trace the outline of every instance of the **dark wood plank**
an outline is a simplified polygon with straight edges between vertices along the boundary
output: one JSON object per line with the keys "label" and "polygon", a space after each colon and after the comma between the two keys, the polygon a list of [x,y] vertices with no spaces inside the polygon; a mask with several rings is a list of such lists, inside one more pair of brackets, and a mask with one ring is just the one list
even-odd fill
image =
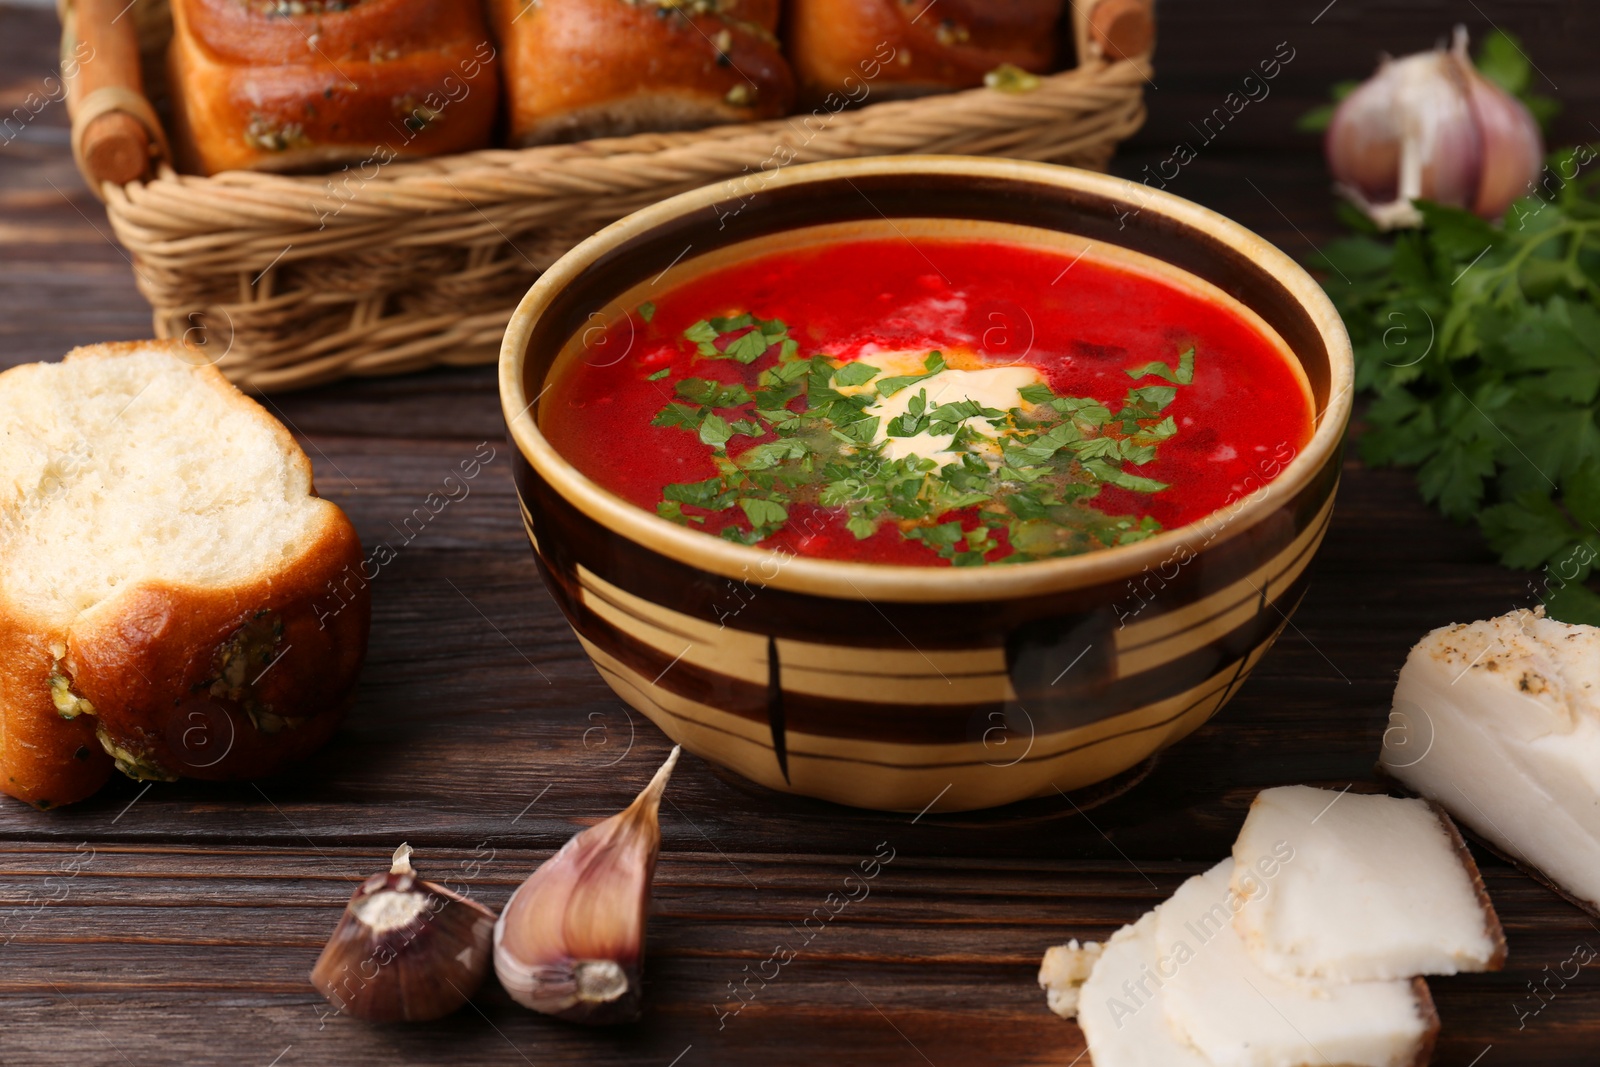
{"label": "dark wood plank", "polygon": [[[1034,974],[1040,937],[1101,936],[1162,898],[1199,866],[1048,861],[970,862],[899,853],[871,883],[872,892],[825,921],[826,901],[858,857],[671,851],[659,869],[649,951],[650,1010],[638,1025],[601,1034],[540,1019],[514,1006],[491,982],[469,1010],[446,1022],[395,1032],[331,1016],[303,980],[349,888],[349,871],[380,868],[386,857],[377,849],[138,847],[90,843],[69,852],[13,847],[0,852],[7,968],[0,976],[1,1050],[27,1050],[29,1063],[122,1062],[199,1062],[221,1043],[245,1062],[266,1062],[289,1046],[299,1062],[349,1062],[403,1049],[403,1062],[515,1062],[512,1046],[531,1059],[596,1063],[666,1062],[690,1046],[698,1063],[749,1062],[762,1051],[818,1042],[896,1063],[987,1063],[1001,1034],[1006,1063],[1064,1064],[1082,1049],[1075,1029],[1040,1010]],[[1544,891],[1511,871],[1495,870],[1488,879],[1510,935],[1513,965],[1506,973],[1433,982],[1447,1028],[1438,1063],[1465,1064],[1515,1027],[1528,983],[1598,938],[1585,918],[1548,915]],[[1587,1064],[1569,1042],[1600,1025],[1600,1003],[1552,984],[1553,995],[1518,1040],[1519,1063]],[[424,850],[417,859],[442,880],[473,869],[472,891],[497,907],[543,853],[481,845],[471,849]],[[729,988],[760,972],[780,945],[797,953],[769,982],[752,980],[737,1000]]]}
{"label": "dark wood plank", "polygon": [[[1475,43],[1495,26],[1518,35],[1536,67],[1533,90],[1562,98],[1566,108],[1553,133],[1565,142],[1596,137],[1589,123],[1600,100],[1600,75],[1588,52],[1600,25],[1600,8],[1571,0],[1408,0],[1404,4],[1369,0],[1291,0],[1218,3],[1202,0],[1165,0],[1159,5],[1155,89],[1149,96],[1151,119],[1132,141],[1136,146],[1169,149],[1185,140],[1205,154],[1234,151],[1277,153],[1316,144],[1314,136],[1291,133],[1293,121],[1313,106],[1326,102],[1333,82],[1367,77],[1375,68],[1380,54],[1402,55],[1423,50],[1449,38],[1453,25],[1466,25]],[[1226,123],[1225,133],[1210,137],[1196,131],[1230,91],[1255,98]],[[1245,85],[1245,77],[1263,74],[1262,61],[1280,58],[1277,76],[1266,84]]]}
{"label": "dark wood plank", "polygon": [[[392,1029],[327,1018],[304,978],[355,879],[380,868],[401,839],[419,847],[425,867],[498,908],[529,869],[580,827],[620,808],[667,751],[663,738],[602,685],[537,580],[512,499],[492,371],[480,368],[356,382],[272,398],[269,404],[305,441],[323,493],[349,511],[368,546],[387,540],[398,554],[374,581],[374,642],[358,705],[328,748],[290,775],[252,785],[114,783],[86,804],[47,813],[0,803],[0,1062],[38,1064],[681,1063],[1071,1064],[1083,1049],[1078,1029],[1046,1013],[1033,976],[1043,947],[1071,937],[1103,937],[1226,853],[1250,799],[1260,787],[1297,781],[1368,790],[1395,672],[1421,632],[1530,602],[1526,577],[1499,569],[1475,535],[1421,506],[1409,476],[1347,464],[1338,513],[1295,624],[1226,712],[1161,758],[1139,786],[1080,815],[1057,798],[971,815],[911,817],[857,811],[769,794],[687,757],[667,795],[645,1018],[636,1026],[600,1033],[543,1020],[517,1008],[491,983],[471,1008],[440,1024]],[[1421,48],[1459,19],[1479,29],[1491,18],[1520,33],[1569,103],[1563,129],[1579,137],[1600,91],[1588,54],[1600,12],[1580,3],[1336,0],[1221,4],[1166,0],[1151,122],[1115,165],[1137,181],[1283,40],[1296,50],[1268,99],[1252,105],[1171,182],[1171,189],[1234,216],[1297,256],[1335,232],[1327,179],[1313,141],[1287,129],[1336,79],[1364,73],[1378,48]],[[63,107],[50,104],[0,154],[0,365],[57,357],[73,344],[146,335],[150,320],[129,266],[69,162]],[[1588,972],[1536,1001],[1529,990],[1600,932],[1586,916],[1490,855],[1479,854],[1512,943],[1507,972],[1433,981],[1445,1026],[1437,1064],[1590,1064],[1600,1031],[1600,986]],[[0,115],[17,106],[52,71],[54,22],[47,12],[0,7]],[[800,946],[802,923],[881,841],[897,851],[873,889]],[[498,450],[465,497],[423,522],[415,509],[482,441]],[[731,990],[783,943],[800,954],[735,1017]]]}

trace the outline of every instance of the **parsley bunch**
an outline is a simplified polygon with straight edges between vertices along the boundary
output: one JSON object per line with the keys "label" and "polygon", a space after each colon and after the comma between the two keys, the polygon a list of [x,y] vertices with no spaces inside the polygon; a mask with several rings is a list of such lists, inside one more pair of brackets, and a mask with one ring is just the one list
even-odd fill
{"label": "parsley bunch", "polygon": [[1597,154],[1586,145],[1551,157],[1537,194],[1515,202],[1502,222],[1493,225],[1463,211],[1419,202],[1425,225],[1385,241],[1353,210],[1343,216],[1359,233],[1333,242],[1314,260],[1355,344],[1358,387],[1374,394],[1360,451],[1369,464],[1415,467],[1421,495],[1453,519],[1475,522],[1506,566],[1522,569],[1547,568],[1546,610],[1563,621],[1600,624],[1600,596],[1584,586],[1600,556],[1600,203],[1595,175],[1583,172]]}
{"label": "parsley bunch", "polygon": [[[1159,444],[1177,434],[1176,422],[1162,413],[1194,376],[1194,351],[1184,352],[1175,367],[1157,361],[1127,372],[1135,379],[1155,376],[1168,384],[1135,386],[1115,413],[1093,398],[1059,397],[1042,383],[1021,390],[1026,406],[1003,411],[966,399],[940,404],[922,383],[948,368],[941,352],[929,352],[919,373],[885,376],[871,364],[835,361],[824,354],[802,359],[785,323],[744,315],[698,321],[683,333],[699,358],[749,365],[764,361],[753,382],[731,383],[700,377],[682,377],[652,424],[692,432],[710,449],[718,474],[703,481],[667,485],[656,511],[682,524],[705,524],[709,513],[741,511],[746,522],[722,525],[720,536],[750,545],[784,528],[796,503],[843,510],[848,531],[865,540],[888,523],[958,567],[1061,556],[1144,539],[1161,529],[1153,518],[1107,515],[1089,504],[1104,484],[1146,494],[1168,486],[1125,469],[1154,461]],[[949,437],[946,462],[913,454],[891,459],[878,439],[880,416],[870,413],[876,401],[909,389],[918,390],[884,429],[886,437]],[[742,435],[753,442],[730,453],[729,444]],[[966,511],[967,521],[944,517]]]}

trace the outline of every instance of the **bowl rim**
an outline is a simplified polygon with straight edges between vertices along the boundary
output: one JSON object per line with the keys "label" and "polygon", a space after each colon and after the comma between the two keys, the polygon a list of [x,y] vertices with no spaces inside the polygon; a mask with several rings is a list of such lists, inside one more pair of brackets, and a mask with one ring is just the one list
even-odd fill
{"label": "bowl rim", "polygon": [[762,189],[873,175],[941,174],[1044,184],[1085,192],[1156,214],[1213,236],[1258,263],[1277,280],[1308,315],[1329,351],[1328,399],[1311,439],[1260,493],[1134,544],[1004,567],[941,568],[804,557],[789,552],[738,544],[681,526],[605,490],[561,456],[538,429],[531,410],[543,392],[529,401],[523,384],[526,347],[534,323],[561,290],[607,251],[664,223],[706,209],[731,197],[723,181],[685,192],[632,213],[588,237],[545,270],[519,302],[504,332],[498,364],[500,402],[512,444],[558,494],[606,529],[671,560],[732,579],[756,579],[765,587],[850,600],[905,602],[998,601],[1114,582],[1170,560],[1218,515],[1235,506],[1223,530],[1206,539],[1206,549],[1247,531],[1279,507],[1274,497],[1292,495],[1308,485],[1342,443],[1353,407],[1354,357],[1342,320],[1320,285],[1293,259],[1258,235],[1221,214],[1170,193],[1116,177],[1056,164],[989,157],[904,155],[794,165],[765,173]]}

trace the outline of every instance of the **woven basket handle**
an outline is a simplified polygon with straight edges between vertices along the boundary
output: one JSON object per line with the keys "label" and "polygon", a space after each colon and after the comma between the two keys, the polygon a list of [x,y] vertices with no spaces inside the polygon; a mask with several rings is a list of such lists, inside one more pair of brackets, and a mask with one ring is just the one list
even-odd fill
{"label": "woven basket handle", "polygon": [[71,142],[76,163],[97,196],[104,181],[123,184],[148,176],[154,160],[169,158],[166,138],[159,120],[144,93],[141,79],[138,35],[131,4],[124,0],[57,0],[63,27],[61,46],[62,76],[68,87],[68,105],[72,120]]}
{"label": "woven basket handle", "polygon": [[1075,38],[1080,66],[1105,65],[1125,60],[1144,63],[1152,52],[1155,35],[1155,20],[1152,0],[1077,0],[1072,5]]}

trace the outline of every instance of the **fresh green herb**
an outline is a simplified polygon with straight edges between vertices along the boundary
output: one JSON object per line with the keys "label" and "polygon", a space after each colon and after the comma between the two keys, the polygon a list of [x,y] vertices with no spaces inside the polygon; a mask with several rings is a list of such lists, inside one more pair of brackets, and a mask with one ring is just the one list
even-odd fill
{"label": "fresh green herb", "polygon": [[[700,320],[685,330],[683,336],[696,344],[699,355],[714,359],[732,359],[744,364],[750,364],[761,358],[774,345],[780,346],[780,355],[786,359],[798,350],[798,343],[789,337],[787,326],[779,320],[762,320],[747,313],[737,316]],[[718,348],[718,340],[725,342]]]}
{"label": "fresh green herb", "polygon": [[[941,444],[933,459],[913,453],[892,459],[878,439],[881,418],[873,405],[948,368],[941,352],[928,353],[921,373],[884,377],[871,365],[819,357],[801,358],[785,324],[744,315],[702,320],[683,333],[703,356],[754,364],[754,387],[704,378],[686,378],[674,386],[678,397],[659,411],[653,424],[691,431],[713,451],[717,477],[666,487],[657,513],[677,523],[704,522],[704,512],[728,512],[736,502],[745,522],[725,525],[719,535],[739,543],[756,544],[790,525],[796,507],[840,509],[847,529],[861,540],[888,529],[924,544],[957,567],[1045,558],[1134,542],[1161,530],[1152,518],[1103,514],[1091,503],[1104,485],[1142,494],[1160,493],[1169,486],[1131,470],[1155,460],[1159,444],[1178,433],[1177,423],[1163,412],[1196,374],[1193,348],[1179,355],[1175,364],[1156,361],[1127,372],[1135,380],[1153,377],[1170,384],[1133,385],[1116,412],[1093,398],[1058,396],[1043,383],[1021,390],[1023,405],[1007,412],[966,399],[937,404],[920,388],[883,430],[889,438],[936,437]],[[746,446],[728,447],[735,436],[752,439]]]}
{"label": "fresh green herb", "polygon": [[1153,375],[1178,385],[1192,384],[1194,368],[1194,350],[1192,346],[1179,356],[1179,364],[1175,369],[1159,361],[1149,363],[1139,368],[1131,369],[1126,372],[1130,377],[1136,379],[1147,376]]}
{"label": "fresh green herb", "polygon": [[737,495],[728,493],[724,488],[720,477],[714,477],[700,482],[675,484],[666,486],[663,491],[663,496],[667,501],[699,507],[714,511],[723,510],[731,506]]}
{"label": "fresh green herb", "polygon": [[1460,210],[1419,202],[1425,225],[1387,240],[1365,232],[1334,241],[1311,264],[1325,272],[1324,286],[1342,314],[1356,348],[1358,387],[1374,394],[1360,448],[1370,464],[1415,467],[1422,496],[1455,520],[1475,521],[1507,567],[1547,568],[1551,579],[1546,608],[1556,619],[1600,624],[1600,596],[1584,586],[1600,556],[1600,177],[1582,171],[1600,155],[1582,146],[1556,154],[1548,165],[1550,200],[1532,196],[1516,201],[1498,227]]}
{"label": "fresh green herb", "polygon": [[947,365],[941,352],[935,351],[929,353],[924,362],[925,371],[921,374],[900,376],[878,379],[876,390],[880,396],[887,397],[910,385],[929,377],[946,369]]}
{"label": "fresh green herb", "polygon": [[702,407],[673,402],[665,406],[652,420],[652,425],[665,428],[678,427],[698,431],[708,412]]}
{"label": "fresh green herb", "polygon": [[646,376],[646,380],[651,381],[657,381],[665,378],[671,373],[671,368],[667,367]]}
{"label": "fresh green herb", "polygon": [[638,311],[644,322],[648,323],[652,321],[656,310],[656,305],[652,302],[647,301],[638,306]]}
{"label": "fresh green herb", "polygon": [[[719,331],[707,320],[700,320],[693,324],[685,330],[683,336],[688,340],[700,346],[700,351],[702,355],[720,356],[720,351],[712,347],[720,335]],[[709,353],[706,347],[710,347]]]}
{"label": "fresh green herb", "polygon": [[721,408],[739,406],[750,402],[751,396],[742,384],[727,384],[709,379],[687,378],[678,382],[674,388],[677,395],[698,405]]}
{"label": "fresh green herb", "polygon": [[833,380],[840,385],[849,387],[865,384],[880,373],[879,369],[869,364],[857,362],[849,362],[838,368],[833,375]]}
{"label": "fresh green herb", "polygon": [[787,511],[783,505],[770,499],[742,498],[739,503],[753,527],[777,527],[787,520]]}
{"label": "fresh green herb", "polygon": [[698,435],[701,441],[719,451],[724,450],[733,433],[732,429],[726,420],[715,414],[707,414],[702,420],[698,430]]}

